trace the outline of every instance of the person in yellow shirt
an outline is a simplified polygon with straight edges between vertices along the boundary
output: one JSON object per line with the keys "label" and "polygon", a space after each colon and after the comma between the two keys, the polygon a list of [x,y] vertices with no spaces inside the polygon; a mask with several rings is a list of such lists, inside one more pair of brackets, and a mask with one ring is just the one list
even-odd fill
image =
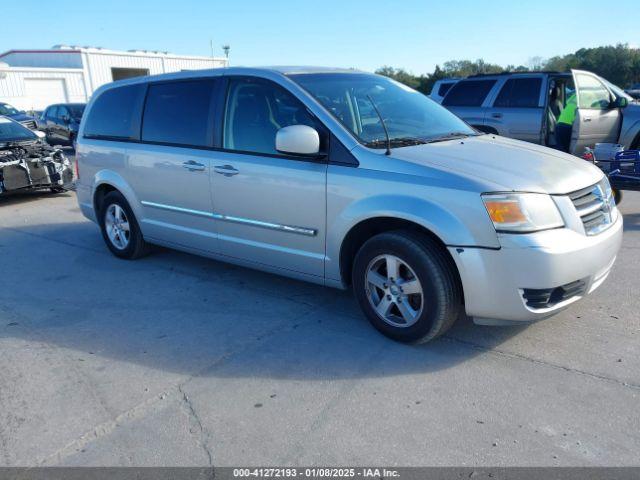
{"label": "person in yellow shirt", "polygon": [[558,118],[558,122],[556,126],[556,141],[558,148],[565,152],[569,152],[571,140],[571,135],[574,121],[576,116],[577,104],[577,98],[575,93],[569,97],[565,106]]}

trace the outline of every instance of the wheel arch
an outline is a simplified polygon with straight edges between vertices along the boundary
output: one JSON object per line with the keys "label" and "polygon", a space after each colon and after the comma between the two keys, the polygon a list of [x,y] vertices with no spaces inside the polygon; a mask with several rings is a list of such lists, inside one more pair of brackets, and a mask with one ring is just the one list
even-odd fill
{"label": "wheel arch", "polygon": [[127,201],[139,222],[141,218],[140,204],[133,190],[123,178],[118,174],[109,170],[101,170],[95,175],[93,193],[92,197],[93,207],[97,217],[100,211],[104,197],[111,191],[117,191],[123,195]]}
{"label": "wheel arch", "polygon": [[414,232],[425,236],[431,239],[434,243],[440,247],[450,261],[450,265],[462,289],[462,284],[459,271],[455,262],[446,246],[446,243],[435,232],[421,224],[414,221],[402,218],[386,216],[377,216],[365,219],[354,225],[347,233],[341,245],[339,257],[340,275],[343,285],[351,285],[351,280],[353,264],[356,254],[366,241],[378,234],[392,231],[405,230]]}

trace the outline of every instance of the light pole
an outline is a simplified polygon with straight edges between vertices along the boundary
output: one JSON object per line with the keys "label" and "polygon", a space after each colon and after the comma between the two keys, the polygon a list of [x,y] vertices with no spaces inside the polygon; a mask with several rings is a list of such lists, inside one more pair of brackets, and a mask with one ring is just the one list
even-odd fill
{"label": "light pole", "polygon": [[225,56],[227,60],[227,67],[229,63],[229,57],[230,45],[226,44],[222,46]]}

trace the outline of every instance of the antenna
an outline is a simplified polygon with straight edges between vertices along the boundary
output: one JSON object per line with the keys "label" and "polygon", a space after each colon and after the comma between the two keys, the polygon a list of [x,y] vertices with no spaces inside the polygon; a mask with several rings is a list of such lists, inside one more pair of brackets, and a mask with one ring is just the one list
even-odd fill
{"label": "antenna", "polygon": [[213,41],[214,40],[210,39],[210,45],[211,55],[212,59],[214,56],[214,52]]}
{"label": "antenna", "polygon": [[370,95],[367,95],[367,97],[371,103],[376,113],[379,118],[383,128],[386,138],[386,148],[385,155],[388,155],[387,156],[391,154],[391,143],[388,131],[383,118],[377,107],[375,103],[372,99]]}

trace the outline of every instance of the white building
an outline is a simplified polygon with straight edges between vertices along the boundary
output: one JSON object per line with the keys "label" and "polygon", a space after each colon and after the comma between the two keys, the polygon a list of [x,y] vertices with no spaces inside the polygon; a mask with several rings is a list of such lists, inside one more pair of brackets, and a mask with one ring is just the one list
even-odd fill
{"label": "white building", "polygon": [[158,74],[178,71],[216,68],[226,66],[228,60],[221,58],[177,55],[164,52],[135,50],[125,51],[116,51],[99,48],[67,46],[56,46],[49,50],[11,50],[0,55],[0,102],[5,102],[23,110],[42,110],[52,103],[86,102],[99,86],[113,81],[136,76]]}

